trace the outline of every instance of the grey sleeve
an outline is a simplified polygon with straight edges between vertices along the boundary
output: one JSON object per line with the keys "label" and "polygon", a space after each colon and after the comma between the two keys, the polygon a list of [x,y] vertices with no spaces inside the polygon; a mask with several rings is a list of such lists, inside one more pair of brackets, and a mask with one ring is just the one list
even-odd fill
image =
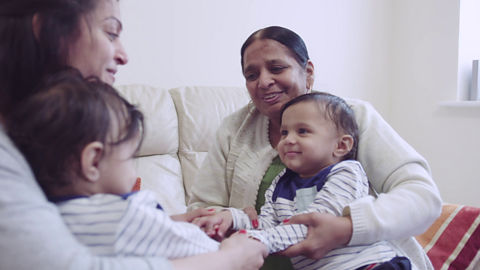
{"label": "grey sleeve", "polygon": [[42,191],[34,179],[33,175],[24,158],[15,148],[0,128],[0,255],[0,269],[43,269],[47,270],[56,269],[173,269],[168,260],[163,258],[110,258],[93,256],[88,252],[87,248],[78,243],[74,237],[65,226],[55,206],[47,201]]}

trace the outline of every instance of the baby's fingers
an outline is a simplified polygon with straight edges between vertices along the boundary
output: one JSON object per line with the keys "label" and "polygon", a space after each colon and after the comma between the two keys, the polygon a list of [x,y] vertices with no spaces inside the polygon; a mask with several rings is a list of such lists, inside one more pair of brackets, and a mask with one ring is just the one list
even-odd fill
{"label": "baby's fingers", "polygon": [[196,217],[198,218],[194,218],[191,223],[201,228],[205,227],[205,226],[208,222],[208,217]]}
{"label": "baby's fingers", "polygon": [[216,230],[217,232],[218,228],[222,221],[222,218],[214,215],[215,216],[195,218],[192,222],[192,223],[198,226],[208,235],[212,237],[212,236],[216,235]]}

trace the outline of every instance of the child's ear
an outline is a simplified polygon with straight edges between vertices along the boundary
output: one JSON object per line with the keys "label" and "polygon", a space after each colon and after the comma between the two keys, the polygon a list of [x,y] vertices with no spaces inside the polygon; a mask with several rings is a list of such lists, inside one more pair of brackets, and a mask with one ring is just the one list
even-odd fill
{"label": "child's ear", "polygon": [[100,174],[99,165],[104,153],[104,145],[100,142],[96,141],[88,144],[83,150],[81,154],[81,167],[83,174],[88,181],[95,182],[100,178]]}
{"label": "child's ear", "polygon": [[338,141],[336,146],[334,150],[334,156],[338,157],[342,157],[349,153],[353,146],[354,141],[352,137],[352,136],[345,134],[343,135],[342,135]]}

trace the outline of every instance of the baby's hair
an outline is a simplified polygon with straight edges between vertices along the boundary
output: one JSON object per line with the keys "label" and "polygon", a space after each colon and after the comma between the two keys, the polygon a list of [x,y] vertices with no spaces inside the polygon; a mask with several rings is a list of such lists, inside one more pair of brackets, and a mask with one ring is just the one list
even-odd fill
{"label": "baby's hair", "polygon": [[110,86],[93,77],[84,79],[78,70],[69,69],[50,76],[35,94],[24,101],[8,117],[8,132],[14,142],[27,159],[40,185],[48,195],[50,188],[67,186],[71,184],[74,176],[83,177],[81,166],[81,154],[84,148],[91,142],[98,141],[113,147],[136,138],[140,137],[138,149],[143,139],[144,131],[143,114],[118,94],[116,90]]}
{"label": "baby's hair", "polygon": [[344,156],[342,160],[357,159],[359,133],[359,129],[356,120],[354,112],[344,99],[328,93],[322,92],[314,92],[302,95],[301,95],[283,105],[281,111],[281,119],[285,110],[292,105],[304,102],[315,102],[318,106],[319,112],[333,122],[338,130],[344,132],[352,137],[354,142],[352,148],[349,153]]}

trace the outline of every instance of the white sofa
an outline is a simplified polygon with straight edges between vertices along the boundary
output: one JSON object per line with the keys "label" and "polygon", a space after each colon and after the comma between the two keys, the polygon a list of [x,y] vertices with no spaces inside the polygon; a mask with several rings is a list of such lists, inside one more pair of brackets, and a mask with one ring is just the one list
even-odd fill
{"label": "white sofa", "polygon": [[176,214],[185,212],[194,178],[210,147],[215,133],[224,117],[249,103],[249,97],[246,88],[224,87],[182,87],[169,90],[143,85],[116,86],[115,88],[128,100],[139,107],[145,117],[146,135],[137,160],[137,169],[138,175],[141,179],[141,189],[153,190],[157,195],[158,201],[169,214]]}
{"label": "white sofa", "polygon": [[[156,194],[159,202],[166,211],[171,215],[185,212],[191,188],[197,172],[206,155],[208,150],[212,143],[215,133],[221,122],[225,117],[248,103],[249,99],[248,93],[245,88],[221,87],[182,87],[169,90],[142,85],[129,85],[116,87],[124,97],[141,109],[145,115],[146,135],[137,160],[138,175],[141,179],[141,189],[153,190]],[[416,237],[428,253],[436,269],[452,269],[448,266],[458,265],[453,269],[480,269],[480,259],[480,208],[451,205],[445,205],[441,217],[423,234]]]}

